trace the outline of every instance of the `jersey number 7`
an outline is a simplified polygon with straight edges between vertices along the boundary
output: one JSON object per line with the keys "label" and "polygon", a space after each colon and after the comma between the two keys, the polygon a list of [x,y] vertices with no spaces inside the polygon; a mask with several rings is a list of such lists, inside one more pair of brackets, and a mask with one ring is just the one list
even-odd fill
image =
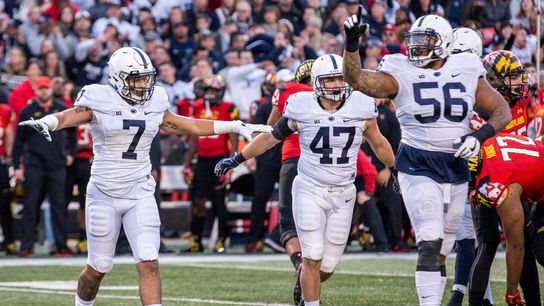
{"label": "jersey number 7", "polygon": [[137,153],[135,153],[136,148],[143,133],[146,127],[145,120],[139,120],[123,119],[123,129],[129,130],[131,126],[132,127],[138,127],[138,129],[127,151],[122,152],[122,159],[126,159],[137,160]]}

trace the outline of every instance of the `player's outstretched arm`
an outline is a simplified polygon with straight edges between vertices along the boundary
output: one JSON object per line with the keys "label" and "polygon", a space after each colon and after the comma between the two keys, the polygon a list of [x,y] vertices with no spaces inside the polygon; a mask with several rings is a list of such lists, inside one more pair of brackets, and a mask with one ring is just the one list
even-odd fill
{"label": "player's outstretched arm", "polygon": [[56,131],[65,128],[77,126],[91,121],[93,116],[92,110],[83,106],[77,106],[57,113],[48,115],[40,119],[36,120],[33,119],[20,122],[19,125],[24,126],[29,126],[33,128],[43,135],[48,141],[51,141],[51,137],[49,131]]}
{"label": "player's outstretched arm", "polygon": [[391,146],[387,139],[382,135],[379,129],[377,124],[376,119],[368,119],[365,124],[364,137],[369,143],[372,149],[380,160],[385,166],[390,168],[394,166],[395,159],[393,151]]}
{"label": "player's outstretched arm", "polygon": [[162,123],[160,127],[164,131],[179,135],[186,134],[200,136],[207,136],[220,134],[233,133],[240,134],[249,140],[252,140],[251,133],[262,132],[270,132],[273,128],[267,125],[247,124],[238,120],[234,121],[226,121],[197,119],[176,115],[168,111],[164,115]]}
{"label": "player's outstretched arm", "polygon": [[521,273],[523,267],[524,249],[524,215],[522,205],[520,200],[522,192],[522,187],[516,183],[508,185],[508,195],[504,202],[496,209],[500,217],[506,240],[506,255],[507,277],[506,282],[507,284],[506,293],[512,296],[514,296],[518,290],[518,286]]}

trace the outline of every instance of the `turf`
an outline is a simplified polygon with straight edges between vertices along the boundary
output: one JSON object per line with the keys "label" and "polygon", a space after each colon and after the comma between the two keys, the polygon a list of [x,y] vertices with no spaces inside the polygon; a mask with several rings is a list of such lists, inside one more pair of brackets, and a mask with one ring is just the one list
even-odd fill
{"label": "turf", "polygon": [[[161,271],[163,287],[164,305],[235,305],[292,304],[291,291],[294,279],[292,265],[286,260],[281,261],[247,262],[213,262],[184,264],[161,264]],[[413,276],[415,261],[411,259],[355,259],[342,262],[338,268],[337,273],[322,286],[322,305],[340,306],[345,305],[417,305]],[[0,267],[0,305],[73,305],[73,289],[40,289],[24,288],[6,289],[5,282],[37,281],[67,281],[75,283],[82,267],[76,266],[25,266],[21,267]],[[137,274],[134,265],[119,264],[105,277],[96,305],[139,305],[137,286]],[[504,287],[504,260],[500,259],[494,264],[492,274],[492,286],[494,296],[500,306]],[[449,278],[443,305],[447,301],[452,282]],[[453,260],[448,260],[448,267],[451,276],[453,271]],[[112,291],[112,286],[126,286]]]}

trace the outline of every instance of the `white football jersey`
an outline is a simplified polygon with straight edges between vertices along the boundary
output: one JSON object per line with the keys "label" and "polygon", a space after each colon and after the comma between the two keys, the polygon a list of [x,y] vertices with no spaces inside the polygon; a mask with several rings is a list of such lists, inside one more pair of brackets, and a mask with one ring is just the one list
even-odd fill
{"label": "white football jersey", "polygon": [[316,185],[323,186],[345,186],[353,183],[356,175],[356,166],[357,154],[363,139],[364,125],[367,119],[371,119],[377,117],[377,110],[373,99],[355,90],[335,113],[329,113],[321,107],[314,92],[300,92],[290,96],[287,101],[283,116],[297,122],[301,152],[298,164],[298,175]]}
{"label": "white football jersey", "polygon": [[91,178],[101,191],[113,197],[130,198],[138,199],[143,193],[154,192],[154,180],[150,177],[151,167],[149,155],[151,143],[158,132],[165,112],[169,106],[168,98],[163,88],[155,86],[154,92],[150,100],[141,105],[130,106],[111,85],[87,85],[81,90],[74,105],[90,108],[93,112],[93,118],[89,125],[93,141],[94,160],[91,171]]}
{"label": "white football jersey", "polygon": [[465,135],[468,131],[469,122],[475,101],[475,95],[479,78],[487,73],[477,55],[465,53],[450,55],[447,60],[441,68],[437,70],[419,68],[410,63],[407,56],[399,54],[385,56],[378,67],[379,71],[389,74],[395,78],[399,85],[398,95],[393,99],[396,107],[396,115],[399,121],[402,132],[401,142],[418,149],[451,153],[456,151],[452,145],[455,138]]}

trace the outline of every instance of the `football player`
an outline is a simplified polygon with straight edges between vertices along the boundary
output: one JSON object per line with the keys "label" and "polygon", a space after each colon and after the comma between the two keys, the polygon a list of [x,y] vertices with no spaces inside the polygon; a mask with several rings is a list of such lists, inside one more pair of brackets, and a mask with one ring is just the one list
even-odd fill
{"label": "football player", "polygon": [[[302,252],[293,217],[292,202],[292,195],[291,193],[293,181],[297,174],[297,166],[300,155],[300,147],[298,134],[293,134],[283,140],[282,147],[282,164],[280,169],[279,186],[279,209],[280,239],[296,271],[296,279],[293,291],[293,297],[295,305],[299,304],[301,300],[300,276],[302,259]],[[295,82],[290,82],[286,83],[280,88],[275,91],[272,99],[273,107],[270,115],[268,119],[268,124],[273,126],[278,122],[284,112],[287,99],[292,95],[298,92],[312,92],[311,79],[311,71],[314,60],[305,60],[297,69],[295,73]]]}
{"label": "football player", "polygon": [[[530,200],[537,203],[537,210],[544,202],[544,174],[542,170],[544,166],[544,144],[527,137],[501,133],[483,143],[479,165],[476,169],[477,174],[475,188],[471,197],[474,204],[481,208],[485,207],[496,209],[500,218],[506,241],[506,262],[507,270],[505,300],[509,306],[526,305],[521,298],[518,286],[523,267],[525,250],[524,241],[524,228],[526,224],[522,202]],[[542,264],[543,257],[537,240],[535,244],[536,256]],[[539,228],[544,224],[542,219],[535,221],[535,229]],[[538,282],[532,285],[538,288]]]}
{"label": "football player", "polygon": [[160,129],[175,134],[189,134],[201,136],[230,133],[238,133],[250,138],[252,132],[272,130],[269,126],[248,125],[238,121],[216,121],[193,119],[176,115],[168,111],[169,104],[165,89],[154,85],[156,72],[147,54],[138,48],[124,47],[113,53],[109,60],[109,85],[86,85],[80,92],[73,108],[35,120],[24,121],[19,124],[33,127],[47,139],[51,140],[50,132],[87,123],[89,124],[93,140],[94,161],[91,170],[91,178],[88,184],[86,203],[86,216],[88,247],[87,265],[80,274],[75,305],[93,305],[101,281],[106,273],[112,270],[115,247],[122,223],[131,247],[139,275],[140,297],[142,305],[161,305],[161,287],[158,260],[160,218],[154,196],[155,182],[152,176],[149,154],[151,142]]}
{"label": "football player", "polygon": [[[527,108],[530,100],[528,86],[527,75],[524,67],[514,53],[504,50],[499,50],[486,55],[482,61],[487,72],[486,77],[490,84],[503,96],[510,106],[512,118],[502,132],[518,135],[527,136],[528,117]],[[469,285],[469,305],[480,305],[487,302],[484,296],[488,282],[492,263],[498,246],[500,242],[499,219],[496,210],[484,206],[477,210],[473,211],[474,223],[476,230],[478,242],[478,252],[471,271]],[[524,269],[521,280],[521,285],[528,305],[541,305],[539,288],[534,286],[535,280],[538,284],[538,274],[535,261],[531,252],[525,252]],[[474,130],[486,122],[476,114],[471,120],[470,127]],[[532,244],[527,239],[527,245]]]}
{"label": "football player", "polygon": [[258,156],[298,130],[301,153],[297,168],[298,173],[293,182],[292,192],[293,202],[293,216],[302,251],[302,268],[300,278],[304,306],[318,306],[320,299],[320,284],[331,276],[345,248],[349,233],[356,194],[355,182],[357,153],[364,137],[385,165],[392,168],[394,161],[394,156],[390,145],[380,133],[375,120],[377,113],[373,99],[357,91],[352,91],[342,75],[342,57],[332,54],[325,54],[316,59],[311,69],[311,82],[315,92],[300,92],[290,96],[287,100],[283,116],[279,120],[271,134],[263,134],[258,137],[233,158],[222,160],[216,167],[216,175],[222,175],[248,158]]}
{"label": "football player", "polygon": [[[376,98],[391,98],[396,106],[396,114],[402,130],[402,138],[397,154],[395,167],[399,174],[399,181],[404,202],[415,231],[418,249],[418,256],[415,279],[420,305],[440,305],[446,282],[445,257],[452,249],[458,227],[463,215],[469,177],[467,159],[477,154],[482,142],[504,128],[512,117],[504,98],[491,87],[485,78],[486,71],[477,55],[463,53],[451,55],[453,43],[453,31],[447,20],[437,15],[422,16],[413,23],[408,35],[408,55],[397,54],[385,56],[376,71],[361,70],[359,51],[360,38],[366,34],[369,25],[362,21],[362,8],[357,14],[350,17],[344,23],[346,38],[344,69],[346,80],[354,89]],[[490,115],[488,122],[477,131],[468,134],[468,123],[474,104]]]}

